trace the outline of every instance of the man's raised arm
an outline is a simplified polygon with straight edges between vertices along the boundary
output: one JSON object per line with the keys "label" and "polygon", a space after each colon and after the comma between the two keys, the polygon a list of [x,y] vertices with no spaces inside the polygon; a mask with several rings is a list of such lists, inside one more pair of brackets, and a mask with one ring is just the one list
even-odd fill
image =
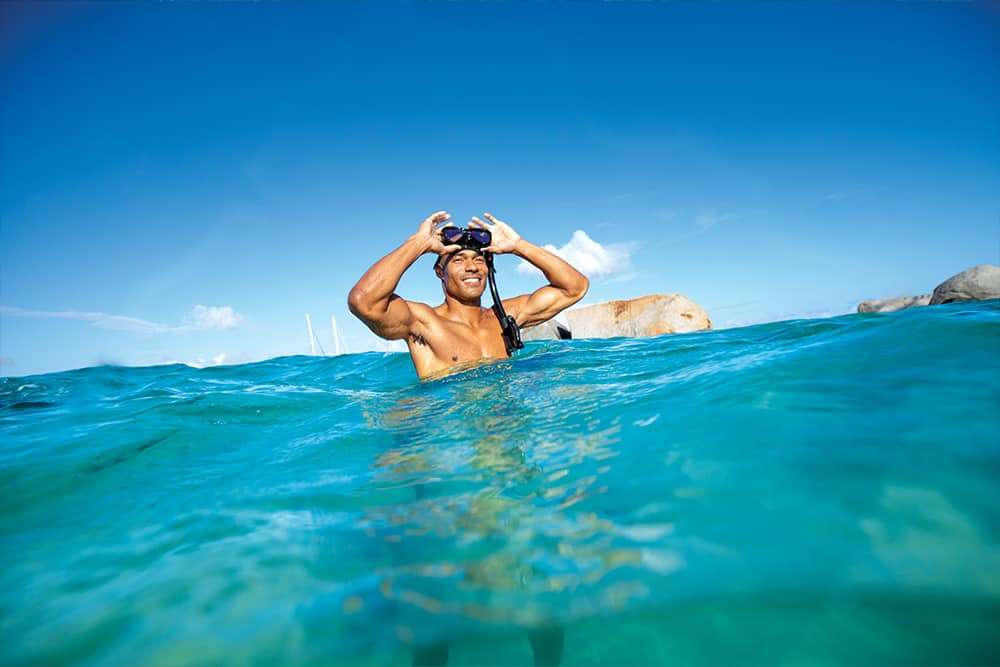
{"label": "man's raised arm", "polygon": [[531,294],[504,300],[505,310],[515,318],[519,326],[526,327],[543,323],[583,298],[589,287],[589,281],[585,276],[563,259],[543,248],[525,240],[507,224],[486,212],[483,216],[492,224],[488,225],[475,216],[472,222],[491,231],[492,243],[488,250],[496,254],[510,253],[522,258],[542,271],[549,284],[540,288]]}
{"label": "man's raised arm", "polygon": [[413,324],[413,314],[407,302],[394,293],[403,274],[420,256],[429,252],[440,254],[458,248],[457,246],[444,246],[435,227],[450,219],[450,215],[442,210],[426,218],[421,224],[417,232],[405,241],[401,246],[378,261],[367,271],[349,293],[348,302],[350,310],[380,337],[388,339],[399,339],[408,337]]}

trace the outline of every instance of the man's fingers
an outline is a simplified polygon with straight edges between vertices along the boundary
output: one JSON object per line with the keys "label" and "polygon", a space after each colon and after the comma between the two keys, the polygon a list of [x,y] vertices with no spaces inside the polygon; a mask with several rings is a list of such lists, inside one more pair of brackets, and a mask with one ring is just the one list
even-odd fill
{"label": "man's fingers", "polygon": [[510,226],[503,221],[498,219],[490,213],[486,212],[488,213],[484,213],[484,217],[488,220],[495,226],[501,229],[510,230]]}
{"label": "man's fingers", "polygon": [[424,222],[429,222],[436,225],[447,220],[452,216],[445,211],[439,211],[432,214],[426,218]]}

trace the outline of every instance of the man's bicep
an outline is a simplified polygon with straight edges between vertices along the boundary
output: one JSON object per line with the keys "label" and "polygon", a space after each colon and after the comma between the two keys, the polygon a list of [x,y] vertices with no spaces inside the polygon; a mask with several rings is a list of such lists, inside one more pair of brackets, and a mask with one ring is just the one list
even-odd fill
{"label": "man's bicep", "polygon": [[524,327],[534,326],[545,322],[556,316],[561,311],[575,303],[578,299],[568,298],[564,292],[551,286],[544,286],[531,294],[513,298],[505,302],[505,306],[509,313],[514,316],[519,326]]}
{"label": "man's bicep", "polygon": [[391,340],[404,339],[409,336],[413,328],[415,320],[414,308],[410,307],[415,305],[394,294],[390,298],[384,311],[369,314],[365,319],[366,325],[375,333],[383,338]]}

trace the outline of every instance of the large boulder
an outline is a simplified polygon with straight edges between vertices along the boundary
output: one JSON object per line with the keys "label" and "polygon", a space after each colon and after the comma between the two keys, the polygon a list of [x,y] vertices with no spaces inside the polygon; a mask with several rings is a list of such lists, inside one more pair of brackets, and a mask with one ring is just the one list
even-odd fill
{"label": "large boulder", "polygon": [[931,305],[970,300],[983,300],[1000,299],[1000,266],[983,264],[966,270],[950,278],[936,287],[930,299]]}
{"label": "large boulder", "polygon": [[572,338],[571,331],[568,326],[554,319],[535,326],[526,328],[521,331],[521,337],[523,341],[546,340],[555,340],[568,339]]}
{"label": "large boulder", "polygon": [[618,300],[568,311],[564,315],[574,338],[597,338],[654,336],[669,333],[680,333],[711,329],[712,324],[705,310],[681,294],[648,295],[632,300]]}
{"label": "large boulder", "polygon": [[931,297],[930,293],[925,295],[878,300],[871,300],[860,303],[857,308],[857,312],[861,313],[874,312],[891,312],[913,307],[929,305]]}

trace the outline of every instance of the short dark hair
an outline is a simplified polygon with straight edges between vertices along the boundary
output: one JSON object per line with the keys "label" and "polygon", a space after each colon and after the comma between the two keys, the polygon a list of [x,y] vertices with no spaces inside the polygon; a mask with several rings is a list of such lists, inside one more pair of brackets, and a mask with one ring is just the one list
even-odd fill
{"label": "short dark hair", "polygon": [[463,247],[456,251],[447,255],[439,255],[435,261],[432,269],[436,272],[439,266],[441,266],[448,261],[455,255],[464,250],[471,250],[485,257],[485,253],[480,249],[468,247]]}

